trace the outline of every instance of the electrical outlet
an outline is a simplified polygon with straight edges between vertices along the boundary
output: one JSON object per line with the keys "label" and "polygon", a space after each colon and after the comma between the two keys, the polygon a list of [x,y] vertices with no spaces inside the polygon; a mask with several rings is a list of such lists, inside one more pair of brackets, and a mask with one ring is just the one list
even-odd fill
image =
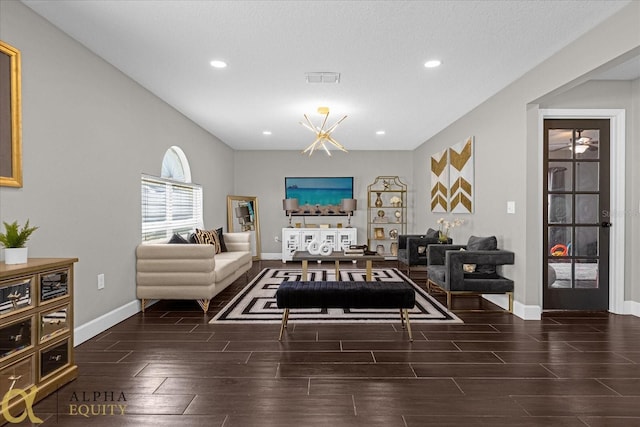
{"label": "electrical outlet", "polygon": [[97,279],[97,287],[99,290],[104,289],[105,285],[105,279],[104,274],[98,274]]}

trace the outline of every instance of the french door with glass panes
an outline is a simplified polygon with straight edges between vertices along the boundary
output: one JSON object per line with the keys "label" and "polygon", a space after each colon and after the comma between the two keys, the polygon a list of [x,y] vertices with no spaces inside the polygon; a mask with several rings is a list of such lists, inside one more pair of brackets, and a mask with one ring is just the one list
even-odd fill
{"label": "french door with glass panes", "polygon": [[609,285],[608,280],[609,258],[609,170],[609,120],[577,119],[549,119],[544,121],[545,190],[544,195],[544,270],[543,310],[607,310],[609,306]]}

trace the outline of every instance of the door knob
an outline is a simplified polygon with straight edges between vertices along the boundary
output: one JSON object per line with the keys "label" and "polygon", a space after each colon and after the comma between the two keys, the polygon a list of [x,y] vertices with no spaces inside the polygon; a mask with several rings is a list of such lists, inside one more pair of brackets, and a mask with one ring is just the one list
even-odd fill
{"label": "door knob", "polygon": [[610,228],[612,225],[612,223],[605,221],[604,221],[601,223],[601,227],[606,228]]}

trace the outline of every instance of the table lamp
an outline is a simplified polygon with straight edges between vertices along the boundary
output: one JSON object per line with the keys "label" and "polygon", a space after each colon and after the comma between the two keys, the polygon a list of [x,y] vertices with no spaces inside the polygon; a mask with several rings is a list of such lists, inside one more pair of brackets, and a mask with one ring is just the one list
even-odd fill
{"label": "table lamp", "polygon": [[355,199],[342,199],[341,204],[341,210],[347,213],[348,213],[348,224],[346,228],[350,228],[352,227],[350,223],[351,216],[353,213],[357,208],[357,200]]}
{"label": "table lamp", "polygon": [[289,217],[289,223],[288,228],[293,228],[292,223],[291,225],[292,217],[292,213],[293,211],[297,211],[299,209],[298,200],[298,199],[293,198],[291,199],[283,199],[283,210],[285,210]]}

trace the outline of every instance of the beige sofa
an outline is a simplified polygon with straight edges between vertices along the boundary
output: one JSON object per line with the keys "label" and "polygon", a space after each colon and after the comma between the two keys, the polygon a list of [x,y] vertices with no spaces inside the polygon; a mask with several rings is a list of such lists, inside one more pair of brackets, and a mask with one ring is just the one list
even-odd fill
{"label": "beige sofa", "polygon": [[217,254],[213,245],[197,244],[142,243],[136,249],[136,284],[137,298],[141,299],[143,313],[146,307],[146,299],[195,299],[206,314],[211,299],[252,267],[250,232],[242,233],[224,233],[224,240],[228,251]]}

